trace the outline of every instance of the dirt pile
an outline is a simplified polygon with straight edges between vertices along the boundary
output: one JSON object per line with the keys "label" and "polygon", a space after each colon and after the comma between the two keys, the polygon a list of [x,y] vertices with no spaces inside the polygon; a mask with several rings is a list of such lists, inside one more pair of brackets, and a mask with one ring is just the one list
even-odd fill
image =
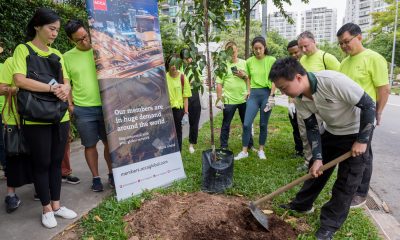
{"label": "dirt pile", "polygon": [[263,229],[253,217],[247,206],[248,202],[242,198],[219,195],[211,195],[204,193],[193,193],[195,194],[159,196],[149,201],[144,202],[141,208],[126,216],[124,220],[128,222],[127,230],[132,239],[140,239],[187,240],[192,239],[199,240],[222,239],[244,239],[248,240],[257,239],[273,240],[284,239],[296,239],[298,232],[287,223],[273,215],[269,215],[270,233]]}

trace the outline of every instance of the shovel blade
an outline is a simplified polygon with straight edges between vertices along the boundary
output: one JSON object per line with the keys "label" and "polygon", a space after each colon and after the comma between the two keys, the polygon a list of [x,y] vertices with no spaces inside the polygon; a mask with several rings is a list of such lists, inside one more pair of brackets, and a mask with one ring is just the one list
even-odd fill
{"label": "shovel blade", "polygon": [[268,231],[269,231],[268,218],[253,202],[250,202],[250,203],[249,207],[252,214],[261,225]]}

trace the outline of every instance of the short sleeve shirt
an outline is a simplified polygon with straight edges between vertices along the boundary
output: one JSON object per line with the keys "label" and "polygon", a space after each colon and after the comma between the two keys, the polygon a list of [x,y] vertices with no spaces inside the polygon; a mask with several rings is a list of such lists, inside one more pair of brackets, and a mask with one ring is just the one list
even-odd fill
{"label": "short sleeve shirt", "polygon": [[[4,101],[4,96],[0,96],[0,109],[4,108],[3,107]],[[0,63],[0,75],[1,77],[2,68],[3,70],[4,64],[3,63]],[[1,78],[0,80],[1,82]]]}
{"label": "short sleeve shirt", "polygon": [[247,72],[251,80],[250,84],[252,89],[253,88],[270,88],[272,87],[272,83],[270,79],[269,78],[269,74],[273,64],[274,64],[276,60],[277,59],[271,56],[266,56],[262,59],[258,59],[254,56],[247,59],[246,64],[247,68]]}
{"label": "short sleeve shirt", "polygon": [[[27,72],[27,67],[26,58],[29,54],[29,50],[28,49],[24,44],[19,44],[16,48],[13,55],[13,75],[18,73],[26,76]],[[62,67],[63,77],[65,79],[69,79],[69,78],[68,74],[64,65],[64,62],[62,54],[57,50],[53,48],[49,47],[47,52],[42,50],[38,48],[30,42],[26,42],[39,56],[46,57],[53,53],[60,57],[60,62]],[[61,122],[69,121],[69,114],[70,113],[66,112]],[[29,121],[25,121],[25,124],[29,125],[34,124],[46,124],[48,123],[33,122]]]}
{"label": "short sleeve shirt", "polygon": [[355,134],[359,132],[360,114],[360,109],[355,106],[360,100],[364,94],[364,90],[357,84],[345,75],[335,71],[326,70],[314,73],[308,73],[309,78],[309,82],[316,81],[316,91],[312,94],[313,100],[309,99],[303,95],[301,99],[297,98],[295,103],[297,111],[301,118],[306,119],[315,113],[319,114],[324,122],[325,129],[332,134],[337,135],[344,135]]}
{"label": "short sleeve shirt", "polygon": [[[310,56],[304,55],[301,57],[300,62],[307,72],[316,72],[324,70],[331,70],[338,71],[340,66],[340,62],[336,59],[336,57],[329,53],[325,53],[324,51],[320,50],[319,50]],[[325,66],[324,64],[325,61]]]}
{"label": "short sleeve shirt", "polygon": [[86,51],[82,51],[76,48],[74,48],[64,54],[64,59],[66,70],[70,79],[72,87],[72,93],[74,104],[78,106],[86,107],[90,107],[101,106],[102,104],[100,95],[99,84],[97,77],[95,61],[94,60],[93,49]]}
{"label": "short sleeve shirt", "polygon": [[247,73],[246,66],[246,61],[242,59],[238,59],[238,63],[227,62],[227,71],[225,75],[221,78],[217,78],[216,82],[223,86],[224,102],[226,104],[243,104],[246,100],[247,90],[247,86],[246,81],[233,74],[231,68],[234,67]]}
{"label": "short sleeve shirt", "polygon": [[365,49],[365,50],[353,56],[349,56],[345,58],[342,62],[340,66],[340,72],[344,73],[362,87],[367,94],[376,102],[377,97],[377,93],[376,88],[382,86],[389,84],[388,74],[388,70],[387,61],[381,55],[376,52],[369,49]]}
{"label": "short sleeve shirt", "polygon": [[[0,83],[5,84],[12,86],[15,86],[13,79],[13,58],[9,56],[4,63],[4,65],[2,71],[0,71]],[[10,114],[8,110],[10,109],[6,106],[3,113],[3,117],[5,121],[3,124],[13,125],[17,125],[15,119],[19,119],[19,115],[14,107],[14,115]],[[5,96],[1,96],[1,98],[3,102],[2,104],[4,104],[5,98]]]}
{"label": "short sleeve shirt", "polygon": [[185,76],[182,74],[184,73],[179,72],[178,76],[174,78],[170,76],[169,72],[168,71],[166,75],[170,102],[171,108],[178,108],[180,109],[184,107],[183,97],[184,98],[190,97],[192,96],[190,87],[188,79],[184,76],[184,81],[183,92],[182,90],[181,75]]}

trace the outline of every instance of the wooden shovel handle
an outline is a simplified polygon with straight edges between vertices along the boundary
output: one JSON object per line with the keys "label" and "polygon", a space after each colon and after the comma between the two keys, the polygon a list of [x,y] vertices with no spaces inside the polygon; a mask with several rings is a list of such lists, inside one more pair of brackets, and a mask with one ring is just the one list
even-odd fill
{"label": "wooden shovel handle", "polygon": [[[254,202],[253,204],[257,206],[258,205],[282,193],[305,181],[312,178],[312,175],[309,173],[305,175],[280,188],[273,192],[269,194]],[[351,155],[351,151],[350,151],[346,153],[333,160],[326,164],[322,166],[320,170],[324,171],[347,159],[352,156]]]}

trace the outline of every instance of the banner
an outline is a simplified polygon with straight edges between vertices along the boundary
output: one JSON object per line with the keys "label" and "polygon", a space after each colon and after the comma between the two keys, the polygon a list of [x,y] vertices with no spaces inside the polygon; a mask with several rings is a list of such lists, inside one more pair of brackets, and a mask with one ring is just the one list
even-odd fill
{"label": "banner", "polygon": [[183,167],[175,130],[173,116],[169,103],[169,99],[166,82],[158,15],[157,0],[87,0],[86,4],[89,15],[90,32],[94,51],[102,101],[108,141],[112,160],[113,171],[116,188],[117,199],[121,200],[140,193],[144,190],[169,185],[174,181],[186,177]]}

